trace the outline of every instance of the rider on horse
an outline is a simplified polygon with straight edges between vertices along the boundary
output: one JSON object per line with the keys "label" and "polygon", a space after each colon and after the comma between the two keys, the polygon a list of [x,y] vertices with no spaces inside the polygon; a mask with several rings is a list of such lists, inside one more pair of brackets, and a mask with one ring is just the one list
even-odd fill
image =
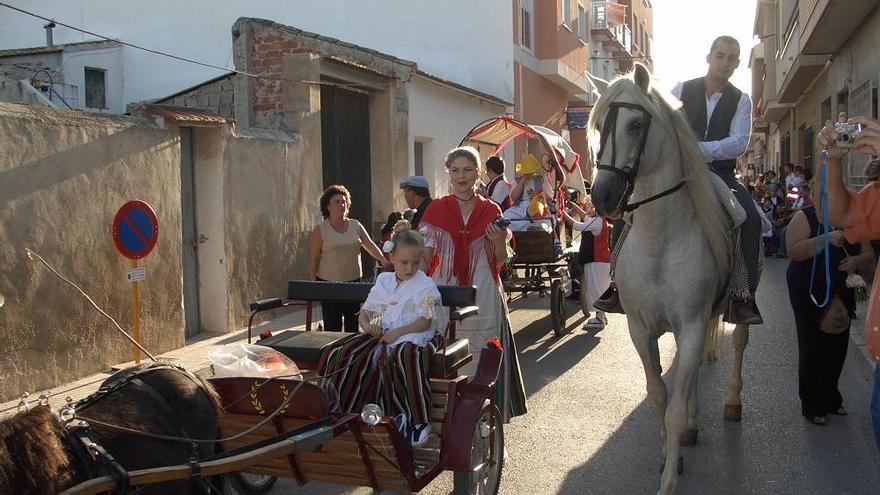
{"label": "rider on horse", "polygon": [[[672,93],[681,100],[687,119],[699,140],[699,147],[709,167],[730,187],[746,213],[746,220],[740,227],[740,241],[743,259],[748,278],[748,295],[733,298],[724,320],[734,323],[759,324],[763,323],[754,298],[758,282],[758,267],[761,237],[761,219],[749,192],[734,176],[736,160],[745,150],[748,144],[751,126],[751,101],[748,95],[732,85],[729,79],[739,64],[740,47],[735,38],[722,36],[713,41],[706,59],[709,66],[706,76],[677,84]],[[598,309],[608,312],[624,313],[614,285],[593,305]]]}

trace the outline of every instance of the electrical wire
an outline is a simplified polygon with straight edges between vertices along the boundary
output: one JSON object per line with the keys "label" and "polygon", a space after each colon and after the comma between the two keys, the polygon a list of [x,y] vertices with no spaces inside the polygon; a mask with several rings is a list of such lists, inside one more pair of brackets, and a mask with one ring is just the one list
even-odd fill
{"label": "electrical wire", "polygon": [[184,62],[233,73],[247,77],[317,85],[324,85],[351,89],[355,91],[363,91],[357,88],[358,84],[308,80],[296,80],[270,75],[259,74],[200,61],[149,48],[119,39],[97,33],[59,21],[1,2],[0,7],[4,7],[32,17],[56,24],[78,32],[90,35],[106,41],[111,41],[139,50]]}

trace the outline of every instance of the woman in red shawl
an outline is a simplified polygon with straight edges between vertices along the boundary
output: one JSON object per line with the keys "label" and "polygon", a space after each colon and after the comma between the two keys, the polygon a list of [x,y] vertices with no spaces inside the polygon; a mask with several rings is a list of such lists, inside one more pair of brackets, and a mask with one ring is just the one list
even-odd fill
{"label": "woman in red shawl", "polygon": [[[497,385],[498,403],[506,421],[526,412],[526,401],[517,354],[499,278],[499,270],[506,260],[509,231],[496,226],[494,221],[501,216],[501,210],[495,203],[475,193],[475,184],[480,174],[480,160],[478,152],[473,147],[459,147],[450,151],[446,159],[446,166],[450,181],[451,194],[433,201],[426,211],[419,226],[426,239],[426,260],[427,272],[438,285],[472,285],[477,287],[477,300],[479,315],[468,318],[458,326],[457,335],[469,339],[475,360],[462,371],[471,374],[475,372],[480,350],[490,338],[497,337],[503,346],[504,357]],[[448,318],[448,312],[440,323],[444,326]]]}

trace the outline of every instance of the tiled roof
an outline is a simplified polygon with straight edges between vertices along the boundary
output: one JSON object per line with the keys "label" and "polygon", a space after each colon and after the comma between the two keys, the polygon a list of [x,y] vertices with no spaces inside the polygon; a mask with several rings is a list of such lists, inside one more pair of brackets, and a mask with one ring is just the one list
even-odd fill
{"label": "tiled roof", "polygon": [[233,119],[225,117],[202,110],[193,108],[189,108],[161,105],[147,105],[143,107],[144,113],[160,117],[177,122],[208,124],[223,124],[233,121]]}

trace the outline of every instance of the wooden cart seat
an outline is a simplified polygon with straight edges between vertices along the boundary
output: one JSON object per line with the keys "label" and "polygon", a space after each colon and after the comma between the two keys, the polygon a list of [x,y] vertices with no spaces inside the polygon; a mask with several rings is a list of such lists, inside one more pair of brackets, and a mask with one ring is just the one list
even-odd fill
{"label": "wooden cart seat", "polygon": [[514,231],[515,253],[513,263],[552,263],[557,261],[560,257],[556,252],[556,239],[553,233],[540,230],[534,231]]}
{"label": "wooden cart seat", "polygon": [[[322,332],[289,330],[259,341],[256,344],[273,348],[292,359],[301,369],[312,370],[317,369],[323,355],[338,341],[353,334],[342,332]],[[448,344],[445,348],[439,347],[433,356],[430,367],[430,376],[440,378],[469,362],[472,358],[468,348],[469,344],[467,339],[456,339]]]}

